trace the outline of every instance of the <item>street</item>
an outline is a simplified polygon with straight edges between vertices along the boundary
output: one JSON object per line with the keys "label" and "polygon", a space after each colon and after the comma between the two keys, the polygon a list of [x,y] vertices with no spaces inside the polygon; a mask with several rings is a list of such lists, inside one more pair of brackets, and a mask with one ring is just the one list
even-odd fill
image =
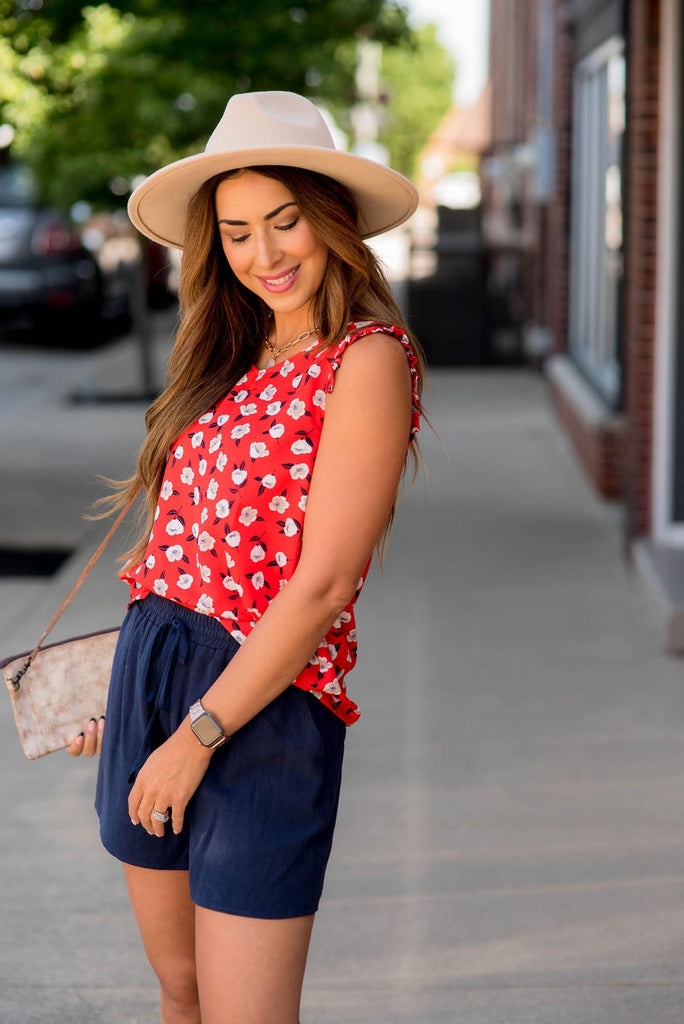
{"label": "street", "polygon": [[[434,370],[428,404],[437,438],[425,424],[420,436],[427,467],[401,501],[382,572],[373,570],[359,605],[360,659],[348,687],[363,713],[349,733],[338,828],[305,982],[302,1024],[677,1024],[684,1020],[684,814],[684,672],[681,662],[664,655],[640,585],[623,557],[618,509],[593,497],[551,412],[543,378],[530,370]],[[151,1024],[158,1019],[156,985],[140,945],[118,865],[100,847],[92,804],[96,765],[58,754],[30,764],[22,757],[7,699],[0,714],[0,768],[4,781],[0,863],[4,885],[0,962],[0,1021],[10,1024]],[[0,546],[65,546],[75,552],[54,578],[1,579],[0,650],[8,654],[30,647],[105,528],[80,517],[99,492],[95,476],[129,474],[143,429],[143,403],[71,402],[69,397],[135,388],[135,342],[127,338],[88,354],[0,349],[0,420],[3,488],[0,500]],[[105,556],[55,636],[116,625],[125,608],[126,590],[114,579],[114,549]],[[163,361],[170,321],[166,313],[157,321],[159,364]]]}

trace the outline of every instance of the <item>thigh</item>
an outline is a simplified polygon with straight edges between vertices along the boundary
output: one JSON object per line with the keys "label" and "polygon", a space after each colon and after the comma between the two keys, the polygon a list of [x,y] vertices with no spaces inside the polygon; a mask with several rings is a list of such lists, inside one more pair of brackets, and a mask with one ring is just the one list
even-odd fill
{"label": "thigh", "polygon": [[196,961],[202,1024],[298,1024],[302,985],[314,916],[274,920],[242,917],[196,907]]}
{"label": "thigh", "polygon": [[193,989],[195,984],[195,907],[190,897],[188,871],[170,870],[156,870],[124,864],[124,871],[130,898],[148,959],[163,986],[176,985]]}

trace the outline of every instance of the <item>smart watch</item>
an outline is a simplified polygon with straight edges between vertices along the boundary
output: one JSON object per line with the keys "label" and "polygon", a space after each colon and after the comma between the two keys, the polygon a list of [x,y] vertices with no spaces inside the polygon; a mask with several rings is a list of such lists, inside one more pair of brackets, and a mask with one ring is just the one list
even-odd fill
{"label": "smart watch", "polygon": [[227,737],[218,723],[210,713],[205,710],[200,699],[190,706],[189,711],[191,728],[198,740],[204,747],[213,749],[225,743],[229,737]]}

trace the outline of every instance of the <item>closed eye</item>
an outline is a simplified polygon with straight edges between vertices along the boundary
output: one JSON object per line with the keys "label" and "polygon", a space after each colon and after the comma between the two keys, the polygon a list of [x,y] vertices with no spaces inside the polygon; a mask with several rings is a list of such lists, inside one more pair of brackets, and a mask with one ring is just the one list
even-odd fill
{"label": "closed eye", "polygon": [[299,220],[299,217],[296,217],[294,220],[287,224],[277,226],[276,230],[283,231],[288,231],[294,228],[297,224]]}

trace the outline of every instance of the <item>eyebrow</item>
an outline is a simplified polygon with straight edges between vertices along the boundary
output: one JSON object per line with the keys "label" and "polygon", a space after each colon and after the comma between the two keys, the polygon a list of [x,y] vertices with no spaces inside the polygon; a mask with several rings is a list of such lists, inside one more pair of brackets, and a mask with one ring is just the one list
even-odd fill
{"label": "eyebrow", "polygon": [[[269,213],[265,215],[263,219],[266,221],[270,220],[277,216],[280,212],[289,207],[297,205],[295,201],[288,201]],[[218,221],[219,224],[226,224],[232,226],[246,226],[248,222],[239,220],[231,220],[223,218]]]}

